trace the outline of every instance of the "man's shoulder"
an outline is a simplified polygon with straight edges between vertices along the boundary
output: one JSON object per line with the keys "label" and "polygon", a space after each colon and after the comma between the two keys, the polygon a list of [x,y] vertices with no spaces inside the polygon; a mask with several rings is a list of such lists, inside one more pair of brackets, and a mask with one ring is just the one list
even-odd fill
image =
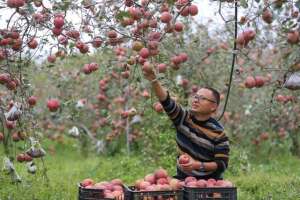
{"label": "man's shoulder", "polygon": [[210,117],[206,124],[206,125],[214,129],[219,132],[223,132],[224,130],[224,128],[222,124],[215,119],[216,118]]}

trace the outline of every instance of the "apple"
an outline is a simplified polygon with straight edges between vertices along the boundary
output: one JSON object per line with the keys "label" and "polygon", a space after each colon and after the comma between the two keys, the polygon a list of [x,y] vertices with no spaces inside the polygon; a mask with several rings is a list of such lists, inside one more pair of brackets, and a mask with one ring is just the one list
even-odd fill
{"label": "apple", "polygon": [[162,13],[160,17],[160,19],[162,23],[166,23],[166,24],[170,22],[172,19],[172,15],[168,12],[166,11]]}
{"label": "apple", "polygon": [[144,59],[147,59],[148,58],[150,54],[149,49],[144,47],[145,48],[143,48],[139,51],[139,55]]}
{"label": "apple", "polygon": [[7,6],[11,8],[17,8],[21,7],[25,5],[25,0],[7,0]]}
{"label": "apple", "polygon": [[144,62],[143,67],[142,65],[142,70],[147,73],[152,73],[153,71],[153,65],[152,64],[148,62]]}
{"label": "apple", "polygon": [[175,4],[176,8],[179,9],[180,9],[185,5],[189,3],[189,0],[177,0]]}
{"label": "apple", "polygon": [[16,158],[18,162],[24,162],[25,160],[25,154],[21,153],[22,154],[18,154]]}
{"label": "apple", "polygon": [[265,82],[264,77],[260,76],[256,76],[255,79],[255,87],[262,87],[263,86]]}
{"label": "apple", "polygon": [[176,22],[174,25],[174,29],[176,32],[180,32],[183,31],[184,25],[180,22]]}
{"label": "apple", "polygon": [[201,188],[205,188],[207,184],[207,181],[203,179],[201,179],[197,181],[197,187]]}
{"label": "apple", "polygon": [[95,37],[92,42],[92,46],[95,48],[99,48],[101,45],[103,41],[102,40],[100,37]]}
{"label": "apple", "polygon": [[277,95],[275,99],[277,99],[275,100],[281,103],[285,103],[287,100],[285,96],[283,95],[279,95],[281,94]]}
{"label": "apple", "polygon": [[29,162],[33,160],[33,158],[29,155],[26,153],[24,155],[24,161]]}
{"label": "apple", "polygon": [[156,184],[162,184],[160,185],[169,184],[168,180],[166,179],[168,178],[159,178],[156,180]]}
{"label": "apple", "polygon": [[197,182],[197,180],[193,181],[191,181],[186,183],[186,186],[189,187],[195,188],[198,187]]}
{"label": "apple", "polygon": [[181,183],[178,179],[172,178],[169,182],[172,189],[173,190],[179,190],[183,188],[183,184],[181,184]]}
{"label": "apple", "polygon": [[150,183],[150,184],[154,184],[155,182],[155,178],[154,174],[149,174],[145,176],[144,180]]}
{"label": "apple", "polygon": [[168,174],[166,170],[161,168],[157,170],[154,172],[154,175],[156,179],[163,178],[167,178],[168,176]]}
{"label": "apple", "polygon": [[4,74],[0,74],[0,84],[4,84],[8,83],[11,79],[10,74],[6,73],[2,73]]}
{"label": "apple", "polygon": [[188,7],[189,13],[191,16],[194,16],[198,14],[198,7],[195,5],[193,4]]}
{"label": "apple", "polygon": [[80,185],[83,187],[91,186],[94,185],[94,180],[90,179],[91,178],[87,178],[85,179],[82,181],[81,181]]}
{"label": "apple", "polygon": [[49,55],[47,58],[48,62],[53,63],[56,61],[56,56],[54,55]]}
{"label": "apple", "polygon": [[187,155],[183,154],[184,155],[180,155],[179,159],[178,163],[179,161],[179,164],[185,164],[189,163],[190,159],[191,158]]}
{"label": "apple", "polygon": [[30,106],[32,106],[36,105],[37,99],[37,97],[35,96],[30,96],[27,101]]}
{"label": "apple", "polygon": [[188,6],[184,7],[182,10],[181,8],[180,15],[185,17],[189,15],[190,14],[189,7]]}
{"label": "apple", "polygon": [[117,38],[117,34],[116,31],[112,30],[108,32],[107,35],[109,38]]}
{"label": "apple", "polygon": [[140,189],[138,190],[145,190],[147,187],[151,185],[152,184],[146,181],[141,181],[138,188]]}
{"label": "apple", "polygon": [[299,32],[297,31],[290,31],[287,35],[287,39],[288,43],[293,44],[297,44],[299,41]]}
{"label": "apple", "polygon": [[28,44],[28,47],[32,49],[35,49],[38,45],[38,41],[37,43],[36,39],[33,38],[33,40],[32,38]]}
{"label": "apple", "polygon": [[54,112],[58,110],[57,109],[60,107],[60,103],[58,99],[49,99],[47,102],[47,106],[50,112]]}
{"label": "apple", "polygon": [[154,110],[159,113],[160,113],[164,111],[163,106],[159,103],[161,102],[155,102],[153,105]]}
{"label": "apple", "polygon": [[167,69],[167,65],[163,63],[161,63],[157,65],[157,69],[159,73],[165,73]]}
{"label": "apple", "polygon": [[64,18],[61,16],[56,16],[54,19],[53,23],[54,23],[55,28],[58,28],[59,29],[63,27],[64,23]]}
{"label": "apple", "polygon": [[248,76],[245,81],[245,87],[248,88],[252,88],[256,86],[256,81],[254,77],[252,76]]}
{"label": "apple", "polygon": [[71,38],[75,38],[73,39],[78,40],[80,36],[80,35],[79,31],[75,30],[71,30],[67,32],[66,35]]}
{"label": "apple", "polygon": [[262,18],[266,23],[271,24],[273,20],[273,17],[272,13],[269,9],[265,9],[262,14]]}
{"label": "apple", "polygon": [[189,176],[187,177],[186,177],[184,181],[185,183],[186,184],[190,182],[196,182],[197,180],[195,177]]}

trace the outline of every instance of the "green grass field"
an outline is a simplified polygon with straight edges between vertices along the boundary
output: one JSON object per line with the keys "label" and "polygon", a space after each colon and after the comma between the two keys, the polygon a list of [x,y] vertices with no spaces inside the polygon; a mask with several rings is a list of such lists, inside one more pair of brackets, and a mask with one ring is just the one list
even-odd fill
{"label": "green grass field", "polygon": [[[126,184],[130,185],[137,179],[144,177],[145,174],[152,172],[160,166],[166,168],[172,176],[175,172],[175,160],[169,157],[164,157],[154,159],[136,154],[129,156],[125,154],[121,154],[111,157],[98,156],[91,154],[87,157],[82,156],[75,147],[68,144],[58,144],[47,141],[47,146],[54,146],[56,152],[52,155],[49,154],[45,159],[45,165],[47,169],[48,184],[40,169],[35,175],[31,175],[26,172],[26,168],[21,164],[16,165],[17,168],[24,181],[20,184],[11,184],[9,177],[2,172],[0,178],[1,185],[0,190],[0,200],[44,200],[48,199],[59,200],[67,200],[76,199],[78,194],[78,189],[76,184],[83,179],[89,177],[96,181],[109,180],[115,178],[121,178]],[[262,199],[283,200],[288,199],[293,200],[300,199],[300,160],[289,155],[267,158],[264,162],[253,159],[246,161],[243,154],[238,149],[234,149],[233,159],[230,163],[231,168],[225,173],[225,178],[231,180],[238,188],[238,199],[243,200],[264,200]],[[38,168],[43,170],[41,161],[37,161]],[[1,148],[1,160],[4,153]]]}

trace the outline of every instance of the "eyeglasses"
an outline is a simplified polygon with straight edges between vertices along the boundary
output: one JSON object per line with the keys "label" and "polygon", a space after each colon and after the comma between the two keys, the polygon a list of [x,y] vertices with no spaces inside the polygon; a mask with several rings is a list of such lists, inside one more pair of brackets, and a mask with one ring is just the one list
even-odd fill
{"label": "eyeglasses", "polygon": [[213,103],[218,103],[214,100],[212,100],[203,96],[195,95],[193,95],[192,98],[196,100],[198,102],[202,100],[206,100]]}

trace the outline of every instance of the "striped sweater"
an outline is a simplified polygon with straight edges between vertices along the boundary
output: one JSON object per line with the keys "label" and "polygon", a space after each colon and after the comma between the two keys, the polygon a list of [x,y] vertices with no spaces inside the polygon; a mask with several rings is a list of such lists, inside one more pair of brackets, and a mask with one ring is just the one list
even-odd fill
{"label": "striped sweater", "polygon": [[177,178],[182,179],[188,176],[193,176],[199,179],[207,179],[209,178],[222,179],[223,174],[228,166],[229,144],[228,137],[225,135],[223,126],[217,122],[214,118],[210,118],[205,121],[198,121],[192,114],[190,110],[185,109],[171,98],[167,90],[168,95],[166,100],[160,102],[164,109],[167,114],[172,121],[176,129],[177,133],[176,137],[176,141],[180,154],[184,153],[188,154],[196,160],[204,162],[211,162],[213,161],[217,163],[217,169],[214,171],[206,171],[194,170],[189,173],[182,171],[177,165]]}

